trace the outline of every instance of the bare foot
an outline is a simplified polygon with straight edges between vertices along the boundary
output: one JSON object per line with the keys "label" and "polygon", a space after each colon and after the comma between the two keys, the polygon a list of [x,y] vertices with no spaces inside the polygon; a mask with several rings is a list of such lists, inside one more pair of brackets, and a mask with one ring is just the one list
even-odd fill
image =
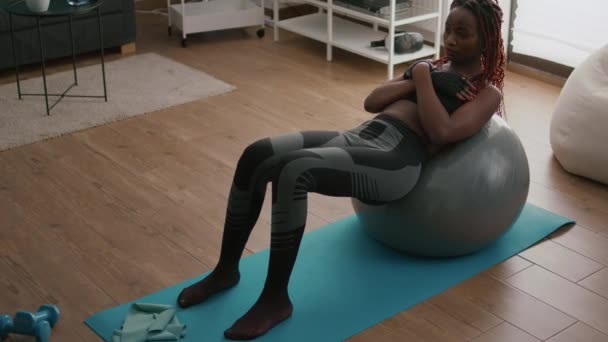
{"label": "bare foot", "polygon": [[253,339],[262,335],[281,322],[291,316],[293,309],[293,305],[287,296],[284,296],[280,299],[264,299],[261,297],[252,307],[248,312],[239,319],[228,329],[224,333],[226,338],[234,340],[248,340]]}
{"label": "bare foot", "polygon": [[240,281],[240,274],[238,270],[233,272],[218,272],[214,271],[200,281],[182,290],[178,297],[177,302],[180,307],[184,308],[201,303],[214,294],[228,288],[235,286]]}

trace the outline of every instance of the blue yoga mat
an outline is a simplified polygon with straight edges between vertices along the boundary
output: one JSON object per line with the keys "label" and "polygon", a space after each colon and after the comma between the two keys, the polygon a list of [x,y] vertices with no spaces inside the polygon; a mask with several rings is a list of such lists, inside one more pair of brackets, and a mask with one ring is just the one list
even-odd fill
{"label": "blue yoga mat", "polygon": [[[406,256],[385,247],[368,236],[360,225],[355,215],[347,217],[306,234],[303,239],[290,284],[290,294],[294,307],[293,316],[255,341],[341,341],[449,288],[518,253],[539,241],[558,228],[574,221],[527,203],[520,216],[511,229],[494,244],[475,254],[453,258],[418,258]],[[224,340],[223,331],[229,327],[253,305],[262,289],[266,275],[269,249],[245,257],[241,262],[241,280],[238,285],[211,298],[203,304],[177,312],[178,320],[187,326],[185,338],[179,341],[213,341]],[[120,328],[131,302],[102,311],[86,319],[85,323],[106,341],[110,341],[113,331]],[[176,305],[175,301],[181,289],[205,277],[206,273],[200,276],[138,299],[132,302]]]}

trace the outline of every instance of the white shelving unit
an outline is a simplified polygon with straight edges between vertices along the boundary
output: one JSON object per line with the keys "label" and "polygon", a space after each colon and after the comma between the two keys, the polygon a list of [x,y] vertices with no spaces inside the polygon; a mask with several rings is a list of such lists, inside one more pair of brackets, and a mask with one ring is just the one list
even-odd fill
{"label": "white shelving unit", "polygon": [[[425,10],[418,10],[416,15],[404,18],[396,19],[395,12],[395,0],[390,1],[391,10],[390,19],[386,19],[333,4],[332,0],[323,1],[315,0],[303,0],[307,3],[319,7],[319,12],[284,20],[279,20],[279,0],[274,0],[273,8],[274,12],[273,20],[274,30],[274,41],[279,41],[279,28],[322,42],[327,44],[327,60],[332,61],[332,48],[336,47],[363,56],[382,63],[387,64],[387,75],[389,79],[393,77],[394,65],[430,56],[439,57],[440,49],[441,20],[444,0],[437,0],[437,7],[435,11]],[[412,53],[402,54],[395,54],[391,45],[387,49],[379,48],[373,48],[369,45],[371,41],[384,39],[387,34],[391,37],[390,42],[394,41],[395,27],[420,22],[427,20],[435,20],[437,24],[435,30],[435,41],[433,45],[425,44],[421,50]],[[339,14],[372,24],[372,28],[338,16],[333,14]],[[379,27],[386,27],[389,32],[379,31]]]}
{"label": "white shelving unit", "polygon": [[168,14],[168,31],[170,36],[172,33],[172,29],[174,25],[182,32],[182,46],[186,46],[187,34],[235,28],[255,26],[261,26],[257,33],[260,38],[264,36],[264,0],[261,0],[261,7],[250,0],[210,0],[190,2],[183,0],[176,4],[171,4],[171,0],[167,0]]}

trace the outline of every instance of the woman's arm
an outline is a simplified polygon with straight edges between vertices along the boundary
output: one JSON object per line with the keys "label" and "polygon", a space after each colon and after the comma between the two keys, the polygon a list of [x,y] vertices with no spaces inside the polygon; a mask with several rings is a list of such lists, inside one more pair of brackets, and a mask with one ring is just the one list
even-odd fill
{"label": "woman's arm", "polygon": [[398,76],[393,79],[374,89],[367,97],[364,102],[364,109],[371,113],[376,113],[382,111],[387,106],[398,100],[403,99],[415,91],[415,86],[413,80],[404,80],[402,76]]}
{"label": "woman's arm", "polygon": [[450,115],[441,103],[434,90],[429,65],[425,63],[420,63],[414,67],[412,74],[414,81],[417,98],[418,109],[422,125],[430,140],[435,144],[441,145],[456,142],[471,136],[481,129],[497,110],[501,100],[501,93],[497,88],[490,86],[484,88],[471,100],[462,105]]}
{"label": "woman's arm", "polygon": [[377,88],[366,98],[364,105],[365,110],[371,113],[376,113],[382,111],[385,107],[414,93],[415,93],[415,86],[412,77],[412,70],[417,64],[424,63],[430,66],[432,65],[431,60],[426,59],[417,61],[408,67],[402,75],[398,75]]}

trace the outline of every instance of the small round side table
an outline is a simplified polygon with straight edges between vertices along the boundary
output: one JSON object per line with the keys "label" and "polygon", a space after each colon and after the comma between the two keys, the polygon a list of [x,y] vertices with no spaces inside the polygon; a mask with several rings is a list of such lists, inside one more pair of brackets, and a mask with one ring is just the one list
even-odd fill
{"label": "small round side table", "polygon": [[[47,115],[50,115],[50,110],[65,97],[74,97],[103,98],[107,103],[107,90],[105,70],[103,36],[101,16],[101,6],[104,0],[93,0],[81,5],[71,4],[66,0],[51,0],[48,10],[44,12],[32,12],[27,6],[24,0],[18,0],[11,3],[3,9],[9,13],[9,21],[13,54],[17,84],[17,90],[20,101],[23,96],[45,96]],[[73,24],[73,17],[91,12],[92,10],[97,12],[99,39],[99,46],[101,53],[101,64],[103,84],[103,95],[71,95],[67,93],[74,87],[78,85],[78,80],[76,66],[76,57],[74,45]],[[74,81],[62,94],[50,94],[47,89],[46,70],[46,66],[44,48],[41,31],[41,20],[45,18],[55,18],[57,17],[67,17],[69,22],[69,31],[71,46]],[[19,73],[19,64],[14,33],[15,29],[13,26],[13,16],[22,16],[36,18],[41,63],[44,88],[44,93],[23,93],[21,89]],[[49,97],[59,97],[56,101],[49,106]]]}

